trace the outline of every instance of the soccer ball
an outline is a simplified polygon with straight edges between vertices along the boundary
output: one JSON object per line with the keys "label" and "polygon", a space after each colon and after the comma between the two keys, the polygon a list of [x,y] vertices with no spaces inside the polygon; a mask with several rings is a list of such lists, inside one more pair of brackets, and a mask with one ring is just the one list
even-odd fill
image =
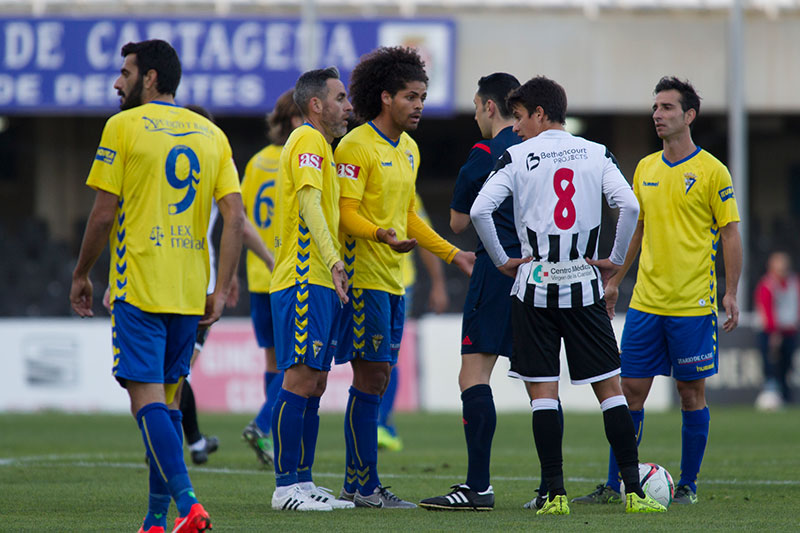
{"label": "soccer ball", "polygon": [[[672,478],[668,471],[663,467],[654,463],[639,463],[639,469],[640,483],[644,492],[665,507],[669,507],[673,499],[674,493],[674,483]],[[621,487],[622,494],[625,494],[624,482]]]}

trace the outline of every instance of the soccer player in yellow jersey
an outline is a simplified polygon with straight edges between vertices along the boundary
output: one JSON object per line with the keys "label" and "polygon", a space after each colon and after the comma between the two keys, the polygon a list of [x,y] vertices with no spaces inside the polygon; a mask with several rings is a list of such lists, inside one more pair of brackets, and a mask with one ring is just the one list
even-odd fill
{"label": "soccer player in yellow jersey", "polygon": [[[211,530],[210,517],[197,500],[184,464],[180,411],[167,409],[183,377],[187,375],[198,325],[211,325],[221,314],[241,248],[244,218],[237,173],[232,161],[230,146],[223,132],[206,118],[175,105],[174,98],[182,70],[175,50],[165,41],[154,40],[123,45],[121,74],[114,83],[123,111],[108,119],[87,182],[97,193],[73,276],[70,298],[74,310],[82,317],[92,316],[92,286],[88,275],[108,240],[112,258],[110,268],[114,376],[126,389],[146,447],[150,466],[149,508],[140,532],[164,533],[170,500],[174,500],[179,511],[173,531],[184,533]],[[209,274],[208,243],[205,239],[212,199],[216,200],[225,221],[222,237],[218,280],[214,292],[206,297]]]}
{"label": "soccer player in yellow jersey", "polygon": [[377,470],[377,427],[379,404],[389,382],[391,367],[396,363],[404,321],[402,254],[411,250],[417,243],[470,275],[475,257],[471,252],[463,252],[443,239],[421,220],[415,209],[415,184],[420,161],[418,148],[407,132],[417,129],[427,92],[427,77],[421,57],[411,49],[382,47],[364,56],[352,72],[350,90],[356,114],[366,122],[346,135],[335,151],[341,192],[341,228],[344,235],[344,255],[351,283],[351,303],[347,308],[350,325],[345,324],[336,363],[351,362],[354,375],[346,412],[345,435],[347,448],[345,481],[340,497],[353,500],[357,506],[384,508],[412,508],[416,505],[400,499],[381,485]]}
{"label": "soccer player in yellow jersey", "polygon": [[347,131],[347,119],[352,109],[336,67],[305,72],[297,81],[293,97],[306,122],[289,135],[280,157],[276,191],[275,236],[276,264],[270,287],[270,300],[273,318],[277,367],[284,372],[284,380],[273,409],[272,424],[276,486],[271,505],[276,510],[328,511],[334,508],[352,508],[354,504],[334,499],[333,495],[314,485],[311,474],[319,424],[318,409],[336,347],[341,306],[347,302],[347,277],[337,237],[339,228],[339,188],[331,143]]}
{"label": "soccer player in yellow jersey", "polygon": [[[242,195],[248,219],[256,229],[260,237],[271,249],[274,245],[274,220],[276,201],[276,184],[280,156],[284,145],[291,132],[303,123],[300,111],[293,99],[294,89],[289,89],[277,99],[274,110],[268,115],[267,121],[269,129],[268,135],[271,142],[252,157],[246,167],[242,184]],[[278,370],[275,356],[273,326],[269,292],[272,273],[258,256],[248,250],[246,261],[251,316],[258,345],[265,350],[266,368],[264,384],[266,399],[257,416],[244,428],[243,437],[254,450],[259,460],[267,466],[273,462],[273,445],[271,434],[272,408],[283,381],[283,375]]]}
{"label": "soccer player in yellow jersey", "polygon": [[[700,99],[691,84],[673,77],[663,77],[656,86],[653,118],[657,135],[663,140],[663,149],[642,159],[636,169],[633,188],[641,207],[638,223],[623,267],[608,283],[605,294],[609,314],[613,316],[619,284],[641,249],[637,278],[621,341],[622,385],[640,440],[642,435],[645,402],[655,375],[672,375],[676,381],[682,412],[682,447],[681,472],[673,503],[696,504],[696,482],[709,434],[709,413],[705,396],[705,379],[718,372],[716,255],[721,237],[726,276],[726,286],[722,303],[725,313],[724,330],[728,333],[738,326],[737,289],[742,266],[742,245],[738,227],[739,215],[730,175],[726,167],[712,155],[694,144],[690,131],[699,111]],[[618,470],[615,458],[611,453],[607,483],[589,495],[575,500],[588,503],[605,503],[617,499],[619,491]]]}

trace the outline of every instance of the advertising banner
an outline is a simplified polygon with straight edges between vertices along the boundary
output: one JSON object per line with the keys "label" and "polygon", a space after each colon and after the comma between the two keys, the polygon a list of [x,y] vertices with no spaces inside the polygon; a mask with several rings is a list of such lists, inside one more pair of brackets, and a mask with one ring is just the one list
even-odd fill
{"label": "advertising banner", "polygon": [[241,114],[260,114],[272,108],[278,96],[292,86],[304,70],[303,59],[309,55],[307,47],[313,46],[318,62],[315,68],[333,65],[338,67],[345,83],[360,57],[379,46],[403,45],[417,48],[425,61],[429,79],[427,112],[446,114],[453,110],[455,47],[455,26],[450,20],[340,19],[323,19],[309,32],[297,18],[247,18],[125,17],[99,18],[48,17],[44,18],[0,18],[0,112],[27,114],[102,114],[118,109],[119,99],[112,86],[122,64],[121,47],[127,43],[156,38],[166,40],[174,46],[181,59],[183,74],[176,100],[180,105],[198,104],[216,113]]}

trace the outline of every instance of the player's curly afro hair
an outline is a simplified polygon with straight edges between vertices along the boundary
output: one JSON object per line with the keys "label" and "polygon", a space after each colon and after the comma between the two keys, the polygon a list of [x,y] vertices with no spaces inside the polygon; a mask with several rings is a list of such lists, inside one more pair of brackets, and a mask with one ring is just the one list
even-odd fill
{"label": "player's curly afro hair", "polygon": [[381,47],[363,56],[352,72],[350,77],[349,94],[355,113],[360,120],[367,121],[372,120],[378,116],[382,109],[381,93],[386,91],[393,96],[410,82],[419,81],[428,84],[428,79],[424,62],[413,48],[399,47]]}

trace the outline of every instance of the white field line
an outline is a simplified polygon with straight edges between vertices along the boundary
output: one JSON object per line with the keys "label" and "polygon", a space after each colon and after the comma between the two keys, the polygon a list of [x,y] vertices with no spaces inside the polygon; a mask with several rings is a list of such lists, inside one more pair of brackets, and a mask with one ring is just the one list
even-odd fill
{"label": "white field line", "polygon": [[[113,456],[103,456],[84,454],[68,454],[64,455],[50,454],[44,455],[9,458],[0,458],[0,467],[46,467],[50,468],[54,466],[87,468],[147,469],[147,465],[143,462],[122,462],[110,460],[102,460],[103,457],[112,458]],[[766,480],[744,479],[740,480],[735,479],[701,479],[700,484],[721,485],[735,485],[739,484],[765,486],[800,486],[800,480]],[[237,469],[188,466],[189,471],[225,475],[245,475],[268,476],[272,474],[269,470],[257,469]],[[492,480],[515,482],[539,482],[539,478],[530,476],[492,476]],[[418,478],[420,474],[394,474],[381,472],[381,478],[394,479],[405,479]],[[343,473],[336,473],[314,472],[314,476],[320,478],[342,478]],[[435,475],[425,474],[425,478],[448,481],[453,481],[454,475]],[[570,482],[596,482],[597,478],[569,477],[565,479]],[[92,460],[97,458],[101,460]]]}

